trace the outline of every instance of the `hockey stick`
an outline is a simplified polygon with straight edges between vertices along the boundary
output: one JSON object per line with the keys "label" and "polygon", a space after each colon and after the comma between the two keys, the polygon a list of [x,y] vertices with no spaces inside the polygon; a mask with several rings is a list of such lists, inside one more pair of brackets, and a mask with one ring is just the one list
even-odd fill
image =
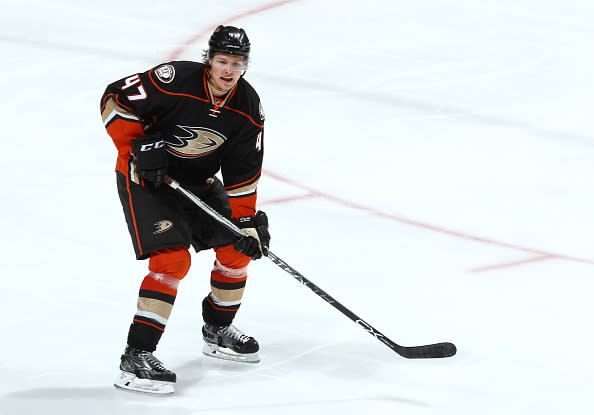
{"label": "hockey stick", "polygon": [[[402,346],[395,343],[336,300],[281,259],[269,251],[268,257],[271,261],[304,285],[309,288],[316,294],[369,333],[401,356],[409,359],[430,358],[444,358],[454,356],[457,350],[453,343],[445,342],[433,344],[416,346]],[[183,188],[178,182],[168,176],[165,181],[168,185],[183,195],[194,203],[221,224],[238,236],[248,236],[240,228],[219,213],[192,193]]]}

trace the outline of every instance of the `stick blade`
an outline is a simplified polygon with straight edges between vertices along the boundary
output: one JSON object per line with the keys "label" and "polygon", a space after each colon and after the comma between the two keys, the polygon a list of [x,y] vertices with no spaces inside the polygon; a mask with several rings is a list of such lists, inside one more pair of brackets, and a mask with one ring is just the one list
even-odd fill
{"label": "stick blade", "polygon": [[407,347],[401,346],[395,351],[403,357],[410,359],[445,358],[454,356],[458,350],[453,343],[445,342],[435,344]]}

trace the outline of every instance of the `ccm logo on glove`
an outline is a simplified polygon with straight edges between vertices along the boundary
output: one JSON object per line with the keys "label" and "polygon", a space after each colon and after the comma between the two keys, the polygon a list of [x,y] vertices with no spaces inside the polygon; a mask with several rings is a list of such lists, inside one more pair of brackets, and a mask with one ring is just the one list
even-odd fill
{"label": "ccm logo on glove", "polygon": [[131,142],[131,146],[134,151],[134,155],[136,163],[136,172],[140,177],[151,184],[153,189],[158,189],[163,181],[167,173],[168,162],[168,158],[164,140],[160,135],[154,134],[139,137]]}
{"label": "ccm logo on glove", "polygon": [[140,152],[148,151],[161,148],[165,146],[165,144],[164,140],[161,140],[153,143],[149,143],[140,145],[139,150]]}

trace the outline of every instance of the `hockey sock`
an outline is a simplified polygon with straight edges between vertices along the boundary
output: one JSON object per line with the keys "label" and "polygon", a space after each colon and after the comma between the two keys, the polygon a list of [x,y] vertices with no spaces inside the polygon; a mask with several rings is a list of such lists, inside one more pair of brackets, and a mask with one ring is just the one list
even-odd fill
{"label": "hockey sock", "polygon": [[137,306],[137,310],[128,334],[128,345],[150,351],[154,351],[164,330],[171,312],[177,294],[177,290],[180,280],[187,274],[190,264],[190,257],[188,249],[182,248],[158,251],[152,254],[149,264],[150,271],[141,284]]}
{"label": "hockey sock", "polygon": [[[234,266],[243,265],[237,268],[233,268],[223,265],[221,261],[220,251],[217,251],[217,257],[211,275],[211,293],[204,299],[202,304],[203,312],[203,318],[206,323],[218,325],[229,325],[233,320],[240,306],[247,278],[247,263],[249,263],[249,258],[242,255],[244,262],[233,263]],[[236,252],[235,255],[241,255]]]}

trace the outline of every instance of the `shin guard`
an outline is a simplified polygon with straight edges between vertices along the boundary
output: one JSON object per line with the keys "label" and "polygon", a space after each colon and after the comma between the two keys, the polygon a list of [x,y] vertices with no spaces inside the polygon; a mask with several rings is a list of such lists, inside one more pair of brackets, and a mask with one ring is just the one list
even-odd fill
{"label": "shin guard", "polygon": [[247,278],[247,266],[250,261],[250,257],[237,253],[232,247],[216,248],[217,257],[211,275],[211,291],[207,297],[203,300],[203,318],[206,323],[222,326],[231,324],[241,304],[242,299]]}
{"label": "shin guard", "polygon": [[128,345],[148,351],[154,351],[164,330],[173,307],[177,293],[177,289],[180,281],[187,274],[190,264],[190,255],[187,249],[180,249],[160,250],[152,254],[149,264],[150,271],[141,284],[137,306],[137,311],[134,317],[128,336]]}

